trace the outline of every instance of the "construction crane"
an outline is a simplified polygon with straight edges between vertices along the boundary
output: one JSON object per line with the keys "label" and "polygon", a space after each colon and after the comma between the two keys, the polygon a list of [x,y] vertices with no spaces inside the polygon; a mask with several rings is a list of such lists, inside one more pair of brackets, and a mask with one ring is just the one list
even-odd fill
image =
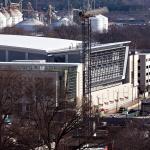
{"label": "construction crane", "polygon": [[52,21],[52,13],[53,9],[52,5],[49,5],[48,8],[47,14],[48,24],[50,25]]}
{"label": "construction crane", "polygon": [[91,10],[87,10],[89,11],[84,10],[79,13],[80,18],[83,19],[89,19],[91,17],[95,17],[96,15],[108,13],[108,8],[106,7],[102,7],[102,8]]}
{"label": "construction crane", "polygon": [[92,115],[92,98],[91,94],[92,86],[92,78],[91,71],[92,67],[91,62],[91,22],[90,17],[95,17],[97,15],[107,12],[107,9],[105,8],[99,8],[101,9],[90,10],[86,11],[86,10],[80,12],[79,15],[81,19],[82,29],[82,44],[81,57],[81,61],[83,64],[83,103],[84,107],[86,107],[87,112],[85,113],[88,118],[89,122],[89,128],[88,135],[92,134],[91,133],[91,123],[90,119]]}
{"label": "construction crane", "polygon": [[91,94],[91,23],[89,17],[85,15],[85,11],[83,11],[79,13],[80,19],[81,17],[82,33],[82,44],[81,57],[81,61],[83,64],[83,103],[82,101],[83,109],[83,117],[85,118],[85,122],[88,123],[88,129],[87,136],[91,135],[91,123],[90,119],[92,114],[91,109],[91,99],[92,101]]}
{"label": "construction crane", "polygon": [[[27,4],[27,10],[26,10],[28,13],[28,17],[31,16],[29,17],[33,16],[35,11],[34,10],[32,6],[32,4],[33,3],[29,2]],[[25,11],[25,10],[24,9],[24,11]]]}

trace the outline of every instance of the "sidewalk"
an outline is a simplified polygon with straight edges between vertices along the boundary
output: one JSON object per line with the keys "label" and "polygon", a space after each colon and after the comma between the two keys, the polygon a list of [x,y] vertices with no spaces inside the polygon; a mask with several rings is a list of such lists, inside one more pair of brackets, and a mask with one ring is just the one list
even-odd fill
{"label": "sidewalk", "polygon": [[[129,109],[132,109],[137,107],[141,104],[141,100],[136,99],[136,100],[129,102],[123,105],[122,106]],[[109,110],[106,114],[109,114],[116,113],[116,109],[111,109],[113,110]],[[118,108],[119,110],[119,107]]]}

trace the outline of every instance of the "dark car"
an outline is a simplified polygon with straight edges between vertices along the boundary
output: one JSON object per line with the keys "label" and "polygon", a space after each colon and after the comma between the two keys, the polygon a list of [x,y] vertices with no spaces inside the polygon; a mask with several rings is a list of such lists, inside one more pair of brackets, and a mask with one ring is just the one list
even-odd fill
{"label": "dark car", "polygon": [[120,107],[118,113],[127,113],[128,112],[127,108],[123,107]]}
{"label": "dark car", "polygon": [[140,113],[140,111],[135,109],[130,109],[128,112],[128,116],[135,117],[133,116],[138,116]]}

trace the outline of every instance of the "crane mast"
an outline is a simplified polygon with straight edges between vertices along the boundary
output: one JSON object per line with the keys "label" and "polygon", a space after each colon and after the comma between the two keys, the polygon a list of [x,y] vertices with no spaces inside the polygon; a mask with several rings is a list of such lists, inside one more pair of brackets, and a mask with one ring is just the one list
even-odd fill
{"label": "crane mast", "polygon": [[92,124],[90,120],[92,119],[90,119],[92,116],[92,97],[91,93],[92,89],[92,67],[91,50],[91,21],[90,17],[95,17],[97,15],[107,12],[107,9],[105,8],[99,8],[101,9],[97,9],[85,11],[81,11],[79,14],[81,20],[82,28],[82,44],[81,57],[81,61],[83,65],[83,100],[82,104],[86,107],[86,113],[85,111],[83,115],[85,115],[88,119],[88,123],[89,127],[88,134],[89,136],[91,134],[91,130]]}
{"label": "crane mast", "polygon": [[[89,17],[85,17],[83,13],[85,12],[80,12],[79,15],[81,19],[82,29],[82,44],[81,57],[81,61],[83,65],[83,101],[82,103],[83,107],[87,107],[83,110],[83,116],[87,120],[88,126],[88,130],[87,135],[88,137],[91,133],[91,120],[90,122],[91,114],[91,22]],[[85,110],[86,108],[86,112]]]}

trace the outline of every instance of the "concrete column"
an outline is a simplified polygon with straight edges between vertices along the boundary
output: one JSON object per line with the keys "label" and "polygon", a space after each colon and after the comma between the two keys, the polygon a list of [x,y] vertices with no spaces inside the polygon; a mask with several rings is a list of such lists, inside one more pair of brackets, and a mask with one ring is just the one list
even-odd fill
{"label": "concrete column", "polygon": [[68,54],[65,54],[65,62],[68,63]]}
{"label": "concrete column", "polygon": [[28,52],[26,52],[25,55],[25,60],[28,60]]}
{"label": "concrete column", "polygon": [[8,62],[8,50],[5,50],[5,55],[6,53],[5,57],[5,61]]}

